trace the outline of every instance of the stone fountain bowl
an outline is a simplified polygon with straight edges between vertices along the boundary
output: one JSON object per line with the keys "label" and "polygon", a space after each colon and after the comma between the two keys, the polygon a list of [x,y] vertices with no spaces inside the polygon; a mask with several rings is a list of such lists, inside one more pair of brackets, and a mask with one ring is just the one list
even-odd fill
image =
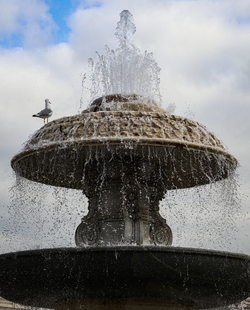
{"label": "stone fountain bowl", "polygon": [[206,127],[195,121],[169,114],[152,102],[136,95],[110,95],[103,98],[99,98],[93,102],[91,106],[80,114],[55,120],[47,124],[37,131],[27,143],[22,151],[13,158],[11,163],[14,170],[20,175],[28,179],[46,184],[78,189],[83,189],[84,170],[85,164],[91,161],[97,165],[102,161],[110,162],[113,158],[117,161],[123,161],[126,157],[134,161],[154,165],[161,170],[162,182],[166,189],[184,188],[211,183],[228,177],[237,165],[236,159],[224,149],[221,143],[214,134],[208,131]]}
{"label": "stone fountain bowl", "polygon": [[142,308],[151,305],[153,309],[167,309],[166,306],[178,305],[184,308],[203,308],[220,307],[244,300],[249,294],[250,281],[249,272],[250,260],[246,255],[199,249],[166,247],[149,247],[126,246],[122,247],[60,248],[27,251],[0,255],[0,295],[8,300],[25,305],[59,309],[63,306],[80,303],[82,307],[89,304],[107,305],[111,304],[123,305],[139,304]]}

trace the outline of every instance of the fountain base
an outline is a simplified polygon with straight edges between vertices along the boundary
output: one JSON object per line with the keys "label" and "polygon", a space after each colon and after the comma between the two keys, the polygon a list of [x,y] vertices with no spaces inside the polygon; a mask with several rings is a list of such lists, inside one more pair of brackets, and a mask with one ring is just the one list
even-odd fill
{"label": "fountain base", "polygon": [[3,298],[20,304],[38,307],[62,309],[66,307],[70,309],[84,309],[126,309],[151,309],[184,309],[192,307],[202,309],[228,305],[245,299],[249,294],[250,277],[248,273],[250,261],[247,255],[197,249],[168,247],[142,246],[118,247],[109,247],[64,248],[27,251],[0,255],[0,294]]}

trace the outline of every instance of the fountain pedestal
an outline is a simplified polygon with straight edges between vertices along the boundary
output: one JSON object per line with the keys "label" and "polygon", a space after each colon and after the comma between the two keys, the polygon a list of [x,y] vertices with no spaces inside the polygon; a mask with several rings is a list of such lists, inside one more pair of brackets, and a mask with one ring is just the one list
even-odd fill
{"label": "fountain pedestal", "polygon": [[160,174],[161,170],[154,162],[143,162],[139,156],[133,156],[119,155],[106,152],[106,159],[92,160],[84,166],[84,178],[83,191],[89,200],[89,213],[83,218],[81,224],[77,227],[75,238],[77,246],[96,245],[102,246],[117,245],[171,245],[172,241],[172,233],[170,227],[166,224],[166,220],[159,215],[159,202],[163,197],[166,190]]}

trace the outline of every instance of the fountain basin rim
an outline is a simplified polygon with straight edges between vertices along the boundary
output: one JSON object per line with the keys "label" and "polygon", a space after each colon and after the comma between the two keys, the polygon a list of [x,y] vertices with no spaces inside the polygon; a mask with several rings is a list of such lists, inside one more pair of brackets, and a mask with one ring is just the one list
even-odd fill
{"label": "fountain basin rim", "polygon": [[165,147],[178,148],[211,154],[222,157],[229,161],[233,164],[234,170],[238,164],[236,158],[226,151],[220,148],[211,146],[207,146],[202,144],[198,144],[190,142],[181,141],[170,139],[137,137],[139,138],[129,137],[108,137],[104,138],[100,137],[98,138],[75,139],[72,141],[60,141],[48,143],[44,145],[39,146],[22,151],[14,156],[11,161],[11,165],[13,169],[16,163],[26,157],[30,156],[34,154],[45,152],[51,150],[73,148],[81,147],[100,146],[116,146],[114,145],[120,146],[126,148],[126,143],[132,143],[136,146],[139,145]]}
{"label": "fountain basin rim", "polygon": [[[225,252],[213,250],[164,246],[133,246],[92,247],[80,248],[57,248],[30,250],[4,254],[0,255],[0,293],[5,299],[21,304],[46,308],[52,308],[58,302],[65,300],[75,301],[80,300],[88,300],[109,302],[113,300],[143,300],[147,299],[158,303],[167,305],[173,301],[185,305],[189,304],[193,305],[198,309],[229,305],[247,298],[249,291],[250,279],[249,275],[250,257],[244,254]],[[240,281],[241,287],[235,286]]]}
{"label": "fountain basin rim", "polygon": [[127,251],[131,252],[136,251],[149,251],[158,252],[158,251],[162,252],[183,253],[196,254],[227,257],[248,259],[250,262],[250,256],[246,254],[208,249],[198,248],[183,247],[169,246],[148,246],[126,245],[120,245],[115,246],[97,246],[75,247],[64,247],[52,248],[36,249],[19,251],[13,252],[9,252],[0,254],[0,258],[3,258],[5,256],[17,256],[31,254],[29,253],[36,254],[42,254],[60,252],[92,252],[90,251],[97,252],[95,251],[105,252],[120,251],[122,252]]}

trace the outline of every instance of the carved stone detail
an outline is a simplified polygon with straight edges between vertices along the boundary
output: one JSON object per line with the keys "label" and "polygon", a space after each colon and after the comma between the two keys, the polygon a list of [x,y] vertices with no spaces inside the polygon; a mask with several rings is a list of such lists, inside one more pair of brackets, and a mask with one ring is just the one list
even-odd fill
{"label": "carved stone detail", "polygon": [[77,228],[75,236],[75,240],[77,245],[79,246],[92,245],[96,244],[98,237],[98,230],[96,225],[92,222],[83,221]]}
{"label": "carved stone detail", "polygon": [[[39,146],[41,142],[45,145],[66,141],[98,138],[117,138],[119,137],[126,138],[130,137],[135,138],[166,139],[172,142],[177,142],[185,144],[192,143],[202,146],[215,147],[225,150],[222,144],[213,133],[209,132],[205,126],[199,123],[189,119],[174,115],[170,115],[159,108],[149,112],[128,110],[118,111],[105,111],[85,113],[78,115],[62,118],[51,122],[45,125],[35,133],[25,147],[25,151]],[[61,127],[67,135],[62,134]]]}
{"label": "carved stone detail", "polygon": [[171,245],[172,241],[172,234],[171,230],[159,213],[159,202],[163,197],[166,190],[163,185],[159,176],[160,171],[154,163],[146,163],[139,158],[123,157],[115,157],[111,159],[97,162],[93,158],[85,167],[84,173],[85,177],[83,186],[85,195],[89,198],[89,212],[87,216],[83,218],[82,222],[78,227],[76,233],[76,243],[79,246],[92,245],[127,245],[131,244],[142,245]]}
{"label": "carved stone detail", "polygon": [[[217,181],[228,177],[237,164],[236,160],[231,154],[227,153],[218,139],[201,124],[192,120],[168,114],[162,109],[138,96],[112,95],[105,99],[112,101],[106,106],[107,101],[99,100],[84,113],[55,120],[47,124],[37,131],[26,144],[22,152],[13,157],[11,164],[14,170],[25,178],[46,184],[71,188],[82,189],[83,167],[91,156],[102,158],[111,156],[120,153],[120,157],[132,155],[152,161],[161,165],[163,173],[166,179],[165,188],[169,189],[190,187]],[[65,174],[61,173],[63,167]]]}
{"label": "carved stone detail", "polygon": [[172,232],[169,226],[165,224],[164,226],[157,226],[153,229],[152,230],[150,236],[152,240],[153,240],[155,245],[160,245],[164,246],[171,245],[172,243]]}

